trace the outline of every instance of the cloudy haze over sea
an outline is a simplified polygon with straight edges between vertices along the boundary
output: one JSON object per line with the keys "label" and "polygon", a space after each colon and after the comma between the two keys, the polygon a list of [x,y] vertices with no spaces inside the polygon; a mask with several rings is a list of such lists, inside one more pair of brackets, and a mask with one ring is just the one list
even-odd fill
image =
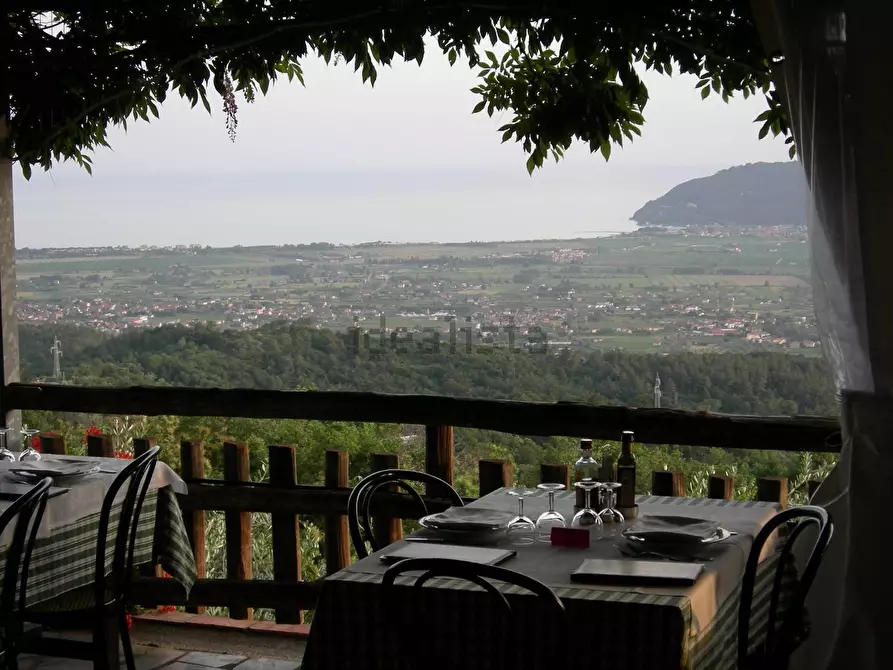
{"label": "cloudy haze over sea", "polygon": [[161,109],[161,119],[109,131],[113,149],[97,152],[92,178],[74,165],[60,165],[48,173],[36,172],[29,183],[17,175],[15,186],[17,247],[210,243],[215,246],[319,242],[352,243],[376,240],[415,242],[583,237],[633,229],[630,214],[677,183],[737,164],[787,159],[786,148],[779,139],[758,140],[753,118],[764,109],[761,97],[724,104],[718,99],[701,100],[691,78],[645,75],[651,94],[642,138],[622,149],[616,148],[609,163],[578,146],[562,161],[527,176],[523,152],[514,144],[501,144],[497,128],[508,120],[472,114],[474,73],[431,53],[422,66],[404,64],[383,70],[374,89],[364,86],[349,67],[328,67],[316,60],[306,63],[306,87],[282,82],[252,105],[240,101],[237,142],[228,140],[218,99],[212,99],[213,115],[171,96]]}

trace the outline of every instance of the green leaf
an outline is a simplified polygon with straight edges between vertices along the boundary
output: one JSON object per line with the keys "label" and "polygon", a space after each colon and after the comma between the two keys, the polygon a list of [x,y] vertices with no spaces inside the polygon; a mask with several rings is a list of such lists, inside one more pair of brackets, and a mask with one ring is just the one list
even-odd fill
{"label": "green leaf", "polygon": [[601,152],[605,160],[608,161],[610,157],[611,151],[611,142],[603,142],[600,147]]}
{"label": "green leaf", "polygon": [[486,101],[480,101],[474,108],[472,112],[473,113],[478,113],[482,111],[486,105]]}
{"label": "green leaf", "polygon": [[766,122],[761,128],[758,134],[758,139],[762,139],[766,137],[769,131],[770,127],[770,122]]}
{"label": "green leaf", "polygon": [[532,175],[533,171],[537,167],[536,162],[536,157],[533,153],[528,159],[526,163],[526,167],[529,175]]}
{"label": "green leaf", "polygon": [[708,87],[704,87],[701,92],[701,99],[705,99],[709,96],[710,92],[710,88]]}
{"label": "green leaf", "polygon": [[498,29],[497,34],[500,41],[505,44],[510,44],[510,40],[509,35],[507,31],[503,29]]}
{"label": "green leaf", "polygon": [[457,54],[455,50],[456,49],[450,49],[448,53],[448,59],[450,66],[454,65],[457,59]]}

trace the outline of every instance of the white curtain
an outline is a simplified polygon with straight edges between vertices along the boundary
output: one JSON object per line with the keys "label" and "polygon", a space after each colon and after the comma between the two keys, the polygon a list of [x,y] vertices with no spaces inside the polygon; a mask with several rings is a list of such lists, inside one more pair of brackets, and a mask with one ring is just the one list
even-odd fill
{"label": "white curtain", "polygon": [[839,464],[815,495],[812,501],[830,510],[836,531],[808,603],[812,625],[811,637],[795,659],[795,668],[865,670],[893,668],[893,552],[893,513],[887,493],[893,483],[893,264],[888,258],[893,244],[893,65],[889,53],[892,0],[775,0],[772,42],[780,44],[783,57],[775,78],[790,111],[799,154],[810,188],[810,236],[812,248],[814,301],[824,350],[830,360],[841,399],[843,446]]}

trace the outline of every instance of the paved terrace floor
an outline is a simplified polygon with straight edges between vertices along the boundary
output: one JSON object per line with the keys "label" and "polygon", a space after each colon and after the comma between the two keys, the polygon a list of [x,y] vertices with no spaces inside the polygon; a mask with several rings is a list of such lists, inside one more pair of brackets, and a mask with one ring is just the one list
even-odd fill
{"label": "paved terrace floor", "polygon": [[[206,670],[210,668],[226,670],[298,670],[301,662],[282,660],[257,658],[253,659],[238,655],[193,651],[189,652],[159,647],[135,645],[134,651],[137,670]],[[19,670],[93,670],[93,661],[67,659],[23,654],[19,658]],[[122,670],[126,667],[122,658],[121,665]]]}

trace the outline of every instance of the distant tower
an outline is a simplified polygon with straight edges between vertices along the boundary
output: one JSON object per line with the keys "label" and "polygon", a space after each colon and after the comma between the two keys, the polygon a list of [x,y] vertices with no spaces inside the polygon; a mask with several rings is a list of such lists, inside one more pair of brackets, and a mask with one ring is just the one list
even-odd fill
{"label": "distant tower", "polygon": [[54,341],[53,346],[50,350],[50,352],[53,356],[53,379],[57,381],[62,381],[64,378],[61,368],[61,358],[63,354],[61,341],[54,335]]}
{"label": "distant tower", "polygon": [[658,373],[656,373],[653,390],[653,407],[657,408],[661,408],[661,399],[662,395],[661,386],[661,381]]}

